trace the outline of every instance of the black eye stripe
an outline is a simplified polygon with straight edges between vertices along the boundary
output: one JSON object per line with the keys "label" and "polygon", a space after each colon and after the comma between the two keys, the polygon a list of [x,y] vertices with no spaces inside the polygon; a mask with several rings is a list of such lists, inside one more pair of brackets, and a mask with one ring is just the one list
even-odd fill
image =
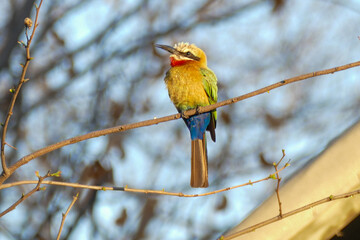
{"label": "black eye stripe", "polygon": [[200,58],[196,56],[192,53],[189,51],[185,52],[180,52],[182,56],[183,55],[184,56],[195,60],[198,61],[200,60]]}

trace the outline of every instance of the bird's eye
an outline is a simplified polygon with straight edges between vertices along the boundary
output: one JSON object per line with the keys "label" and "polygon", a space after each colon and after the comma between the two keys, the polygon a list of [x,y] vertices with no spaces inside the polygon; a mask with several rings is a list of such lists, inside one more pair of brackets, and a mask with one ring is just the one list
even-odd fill
{"label": "bird's eye", "polygon": [[187,56],[191,56],[191,52],[189,51],[187,52],[186,53]]}

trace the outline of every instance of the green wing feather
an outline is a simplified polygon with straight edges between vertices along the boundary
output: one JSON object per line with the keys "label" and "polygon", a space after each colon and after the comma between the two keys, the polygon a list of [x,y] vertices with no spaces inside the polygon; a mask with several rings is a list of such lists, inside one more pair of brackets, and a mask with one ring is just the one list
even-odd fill
{"label": "green wing feather", "polygon": [[[216,76],[213,72],[213,71],[209,69],[201,68],[200,70],[203,76],[203,81],[204,89],[209,99],[209,103],[212,104],[216,103],[218,98],[217,94],[218,90],[217,85],[217,80]],[[217,116],[217,112],[216,109],[212,111],[211,112],[211,120],[209,125],[207,129],[208,130],[210,131],[212,140],[215,142],[216,141],[215,132]]]}
{"label": "green wing feather", "polygon": [[201,68],[200,70],[203,76],[203,82],[204,88],[209,98],[210,105],[211,104],[213,104],[217,102],[217,90],[218,92],[217,84],[217,80],[216,76],[213,72],[213,71],[209,69]]}

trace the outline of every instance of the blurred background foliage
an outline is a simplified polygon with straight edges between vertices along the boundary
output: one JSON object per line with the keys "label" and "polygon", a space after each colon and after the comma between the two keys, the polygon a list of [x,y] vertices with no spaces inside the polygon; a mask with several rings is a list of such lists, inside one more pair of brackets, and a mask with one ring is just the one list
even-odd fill
{"label": "blurred background foliage", "polygon": [[[40,12],[39,27],[31,49],[34,59],[27,74],[30,81],[25,84],[18,99],[10,125],[7,141],[18,149],[6,148],[8,162],[13,163],[21,157],[47,145],[91,131],[177,113],[168,97],[163,78],[169,66],[168,55],[153,48],[155,43],[172,45],[181,41],[194,43],[207,53],[208,65],[217,75],[219,83],[219,101],[249,92],[289,77],[359,61],[360,2],[356,1],[324,0],[303,1],[299,0],[216,1],[106,0],[45,1]],[[62,181],[86,184],[152,189],[191,193],[200,193],[239,184],[266,176],[273,171],[272,162],[279,160],[284,149],[293,166],[281,174],[285,179],[323,149],[328,143],[356,121],[360,111],[360,85],[358,68],[289,85],[242,102],[218,109],[217,143],[208,142],[210,187],[206,189],[191,189],[189,185],[190,173],[190,137],[183,121],[178,120],[98,138],[68,146],[39,158],[20,168],[7,182],[34,179],[36,169],[43,175],[49,170],[62,172]],[[108,191],[104,192],[48,186],[46,190],[34,195],[0,220],[0,239],[55,239],[61,218],[76,192],[80,190],[80,198],[68,216],[62,235],[63,239],[214,239],[239,222],[275,189],[275,180],[203,198],[183,198]],[[0,119],[4,119],[11,97],[9,91],[18,81],[25,50],[17,44],[17,40],[25,40],[23,22],[25,17],[34,15],[33,0],[1,0],[0,13]],[[0,201],[1,211],[17,200],[21,194],[30,190],[32,185],[1,190]]]}

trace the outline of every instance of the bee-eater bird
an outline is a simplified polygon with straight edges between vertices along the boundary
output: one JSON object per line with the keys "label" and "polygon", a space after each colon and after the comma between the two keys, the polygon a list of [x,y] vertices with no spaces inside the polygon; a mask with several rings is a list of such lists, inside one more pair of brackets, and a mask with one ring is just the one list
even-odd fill
{"label": "bee-eater bird", "polygon": [[[193,44],[185,43],[181,42],[174,45],[174,47],[156,44],[156,47],[163,49],[171,53],[170,58],[170,63],[171,67],[166,74],[165,79],[170,99],[180,113],[187,110],[196,108],[200,106],[205,106],[213,104],[217,102],[217,79],[214,73],[207,66],[207,59],[204,52]],[[216,142],[215,132],[217,116],[216,109],[210,112],[194,115],[184,120],[190,132],[191,138],[191,178],[190,185],[195,188],[204,187],[208,187],[208,163],[206,141],[205,131],[208,130],[213,141]]]}

